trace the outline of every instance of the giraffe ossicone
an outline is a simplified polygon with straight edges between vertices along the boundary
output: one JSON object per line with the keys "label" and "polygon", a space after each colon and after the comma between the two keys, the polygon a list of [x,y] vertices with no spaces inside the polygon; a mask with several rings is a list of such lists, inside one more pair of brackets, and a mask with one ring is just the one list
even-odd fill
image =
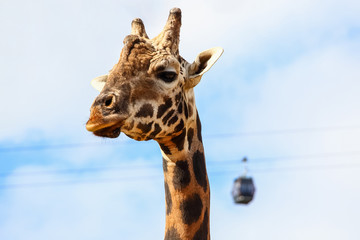
{"label": "giraffe ossicone", "polygon": [[198,54],[193,63],[189,63],[179,55],[179,46],[181,19],[181,9],[175,8],[170,10],[168,19],[161,33],[153,39],[149,39],[142,20],[138,18],[134,19],[131,24],[131,34],[125,37],[124,44],[119,60],[108,74],[100,76],[92,80],[91,85],[100,92],[91,106],[90,117],[86,125],[87,130],[93,132],[96,136],[115,138],[122,132],[131,138],[140,141],[153,139],[159,143],[163,159],[166,207],[166,225],[165,240],[199,240],[210,239],[209,225],[210,207],[210,189],[207,174],[201,134],[201,125],[195,102],[195,98],[193,89],[200,81],[204,73],[208,71],[222,54],[224,49],[218,47],[209,49]]}

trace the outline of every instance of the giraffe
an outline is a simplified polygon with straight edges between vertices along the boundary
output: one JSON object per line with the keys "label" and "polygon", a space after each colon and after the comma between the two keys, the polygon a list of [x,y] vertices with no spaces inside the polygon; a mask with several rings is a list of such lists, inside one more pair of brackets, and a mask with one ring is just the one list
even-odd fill
{"label": "giraffe", "polygon": [[165,226],[165,240],[210,240],[209,222],[210,212],[210,190],[205,161],[201,130],[201,124],[195,103],[194,88],[200,81],[203,74],[208,71],[211,67],[223,53],[223,48],[217,47],[201,52],[191,64],[179,55],[179,43],[181,20],[181,11],[178,7],[170,10],[168,19],[161,33],[153,39],[149,39],[142,20],[137,18],[132,21],[131,28],[131,34],[125,37],[124,44],[118,63],[106,74],[92,80],[92,86],[100,92],[91,106],[89,119],[85,128],[97,136],[115,138],[122,132],[131,138],[140,141],[153,139],[159,144],[163,159],[166,219]]}

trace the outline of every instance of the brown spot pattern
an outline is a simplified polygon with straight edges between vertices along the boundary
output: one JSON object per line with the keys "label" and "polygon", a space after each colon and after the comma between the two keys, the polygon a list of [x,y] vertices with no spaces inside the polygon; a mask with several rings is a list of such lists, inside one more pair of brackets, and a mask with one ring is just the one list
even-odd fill
{"label": "brown spot pattern", "polygon": [[183,102],[184,107],[184,111],[185,117],[187,120],[189,116],[188,113],[188,107],[186,102]]}
{"label": "brown spot pattern", "polygon": [[170,126],[177,122],[178,118],[179,117],[175,115],[175,116],[170,119],[167,125]]}
{"label": "brown spot pattern", "polygon": [[183,223],[189,225],[197,221],[201,215],[203,204],[199,195],[197,194],[193,194],[186,199],[180,204],[180,208],[182,215],[182,219]]}
{"label": "brown spot pattern", "polygon": [[188,162],[184,160],[179,160],[181,161],[177,161],[174,169],[173,182],[174,188],[178,190],[181,189],[182,189],[188,186],[190,182],[190,175]]}
{"label": "brown spot pattern", "polygon": [[174,132],[178,132],[182,130],[184,127],[184,121],[181,119],[178,125],[175,127]]}
{"label": "brown spot pattern", "polygon": [[201,124],[200,119],[197,111],[196,123],[197,125],[197,135],[200,142],[202,142],[201,128]]}
{"label": "brown spot pattern", "polygon": [[159,143],[160,147],[165,154],[167,155],[171,155],[171,152],[169,148],[165,145],[161,143]]}
{"label": "brown spot pattern", "polygon": [[175,110],[172,110],[166,115],[165,116],[162,120],[163,124],[167,124],[166,123],[170,117],[174,114]]}
{"label": "brown spot pattern", "polygon": [[161,128],[159,125],[160,124],[155,123],[154,130],[150,133],[148,137],[151,139],[155,138],[157,135],[158,134],[160,133],[162,129]]}
{"label": "brown spot pattern", "polygon": [[199,229],[195,234],[193,238],[193,240],[204,240],[208,239],[209,229],[209,218],[208,209],[206,209],[203,220],[202,224],[201,224]]}
{"label": "brown spot pattern", "polygon": [[151,130],[153,122],[147,123],[149,124],[144,124],[140,122],[139,124],[138,122],[137,128],[141,130],[143,133],[147,133]]}
{"label": "brown spot pattern", "polygon": [[180,103],[178,106],[178,110],[177,108],[178,113],[180,113],[181,115],[183,108],[183,103]]}
{"label": "brown spot pattern", "polygon": [[135,117],[152,117],[153,115],[153,108],[151,104],[144,104],[139,110],[136,114]]}
{"label": "brown spot pattern", "polygon": [[194,134],[194,130],[193,128],[189,128],[187,134],[188,148],[189,152],[191,149],[192,141]]}
{"label": "brown spot pattern", "polygon": [[184,147],[185,138],[186,132],[186,130],[182,130],[182,132],[177,136],[172,138],[172,141],[176,146],[178,150],[178,151],[182,151]]}
{"label": "brown spot pattern", "polygon": [[207,179],[205,162],[205,158],[203,153],[199,151],[196,151],[193,156],[193,169],[195,177],[199,185],[203,187],[204,191],[205,193],[207,189]]}
{"label": "brown spot pattern", "polygon": [[165,103],[159,106],[158,109],[157,114],[157,118],[161,118],[162,115],[172,106],[172,102],[170,98],[166,98],[164,99]]}

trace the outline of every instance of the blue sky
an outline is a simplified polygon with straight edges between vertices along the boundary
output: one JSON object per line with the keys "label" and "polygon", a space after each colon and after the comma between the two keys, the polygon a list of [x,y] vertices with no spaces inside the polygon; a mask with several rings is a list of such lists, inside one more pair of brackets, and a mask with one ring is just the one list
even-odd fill
{"label": "blue sky", "polygon": [[[223,56],[204,77],[195,90],[198,109],[202,120],[206,155],[211,186],[211,229],[212,239],[359,239],[360,163],[359,143],[360,139],[360,4],[355,0],[310,1],[292,2],[279,0],[271,1],[162,1],[43,1],[5,0],[0,3],[0,68],[1,78],[0,99],[2,103],[0,133],[0,239],[12,240],[23,239],[162,239],[164,232],[165,207],[160,150],[155,142],[136,142],[123,136],[113,140],[96,138],[85,130],[90,106],[97,93],[89,84],[91,79],[108,71],[118,59],[122,46],[122,40],[130,31],[131,19],[142,17],[150,37],[156,36],[163,27],[170,8],[177,6],[183,10],[180,50],[182,56],[190,62],[203,50],[220,45],[225,49]],[[257,187],[256,199],[248,206],[235,206],[230,196],[233,179],[243,172],[239,160],[246,155],[250,159],[249,166]],[[24,146],[58,146],[67,144],[73,146],[36,150],[20,150]],[[287,132],[277,131],[293,129]]]}

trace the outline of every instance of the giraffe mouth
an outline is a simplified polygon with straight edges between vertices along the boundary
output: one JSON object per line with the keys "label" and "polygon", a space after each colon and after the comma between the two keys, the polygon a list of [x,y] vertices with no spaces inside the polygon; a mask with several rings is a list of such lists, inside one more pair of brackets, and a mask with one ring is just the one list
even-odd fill
{"label": "giraffe mouth", "polygon": [[86,126],[87,130],[92,132],[94,135],[102,137],[115,138],[116,138],[120,135],[122,123],[114,123],[102,124],[90,123],[88,122]]}
{"label": "giraffe mouth", "polygon": [[94,131],[93,132],[94,135],[102,137],[115,138],[116,138],[120,135],[121,131],[121,129],[120,127],[115,125],[116,126],[107,127]]}
{"label": "giraffe mouth", "polygon": [[114,121],[114,118],[113,121],[108,121],[107,123],[103,121],[97,121],[89,120],[86,125],[86,129],[94,134],[94,135],[102,137],[115,138],[116,138],[120,135],[121,131],[122,121]]}

